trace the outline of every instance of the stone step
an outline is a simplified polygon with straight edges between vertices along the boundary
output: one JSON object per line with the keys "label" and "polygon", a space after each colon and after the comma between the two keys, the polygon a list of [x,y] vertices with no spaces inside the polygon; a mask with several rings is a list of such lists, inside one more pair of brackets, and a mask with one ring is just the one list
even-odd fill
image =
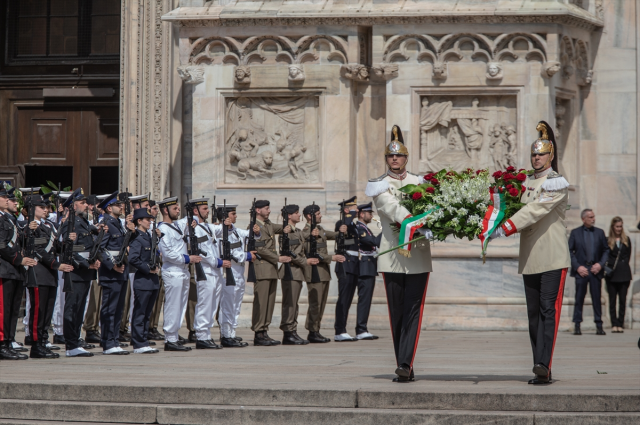
{"label": "stone step", "polygon": [[[598,413],[563,412],[503,411],[446,410],[359,408],[283,407],[227,405],[211,406],[205,405],[163,404],[140,404],[84,402],[56,402],[13,400],[0,400],[1,425],[62,424],[132,424],[147,423],[170,424],[211,424],[246,425],[255,424],[294,425],[310,423],[319,424],[368,425],[384,423],[388,425],[403,424],[447,424],[480,423],[530,425],[589,425],[594,424],[628,425],[637,424],[640,420],[640,413],[622,413],[618,412]],[[82,422],[77,421],[81,416]]]}
{"label": "stone step", "polygon": [[[90,403],[97,409],[109,409],[114,405],[122,405],[133,410],[137,416],[144,415],[144,406],[157,404],[204,405],[227,405],[250,406],[349,408],[451,410],[498,411],[534,411],[541,410],[557,412],[640,412],[640,394],[629,395],[619,394],[581,394],[535,393],[527,392],[517,393],[427,392],[354,390],[231,388],[136,386],[107,385],[0,383],[0,417],[10,417],[3,414],[2,402],[12,406],[30,400],[25,403],[67,402]],[[68,420],[88,420],[79,415]]]}
{"label": "stone step", "polygon": [[128,403],[114,403],[94,401],[90,402],[70,401],[58,401],[25,399],[0,399],[0,418],[5,419],[22,420],[88,422],[119,423],[156,423],[156,405],[152,404]]}

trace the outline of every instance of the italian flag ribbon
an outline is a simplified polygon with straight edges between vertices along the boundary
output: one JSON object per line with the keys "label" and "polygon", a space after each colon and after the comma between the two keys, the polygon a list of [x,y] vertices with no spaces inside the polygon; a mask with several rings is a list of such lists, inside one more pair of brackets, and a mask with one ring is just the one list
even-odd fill
{"label": "italian flag ribbon", "polygon": [[484,259],[490,235],[497,229],[504,218],[505,214],[505,196],[497,187],[489,190],[492,203],[485,214],[482,224],[482,231],[479,236],[482,246],[482,254]]}
{"label": "italian flag ribbon", "polygon": [[405,246],[397,249],[400,254],[406,257],[411,257],[410,250],[411,252],[411,245],[410,241],[412,240],[414,235],[417,230],[425,225],[427,221],[427,217],[435,210],[435,208],[417,216],[411,217],[402,222],[399,235],[399,244]]}

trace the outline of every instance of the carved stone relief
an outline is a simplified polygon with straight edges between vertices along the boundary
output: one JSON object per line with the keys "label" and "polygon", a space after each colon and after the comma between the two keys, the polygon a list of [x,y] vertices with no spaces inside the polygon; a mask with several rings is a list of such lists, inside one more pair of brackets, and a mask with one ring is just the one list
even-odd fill
{"label": "carved stone relief", "polygon": [[561,65],[560,62],[556,61],[548,61],[544,63],[543,67],[542,76],[546,78],[550,78],[554,76],[561,69]]}
{"label": "carved stone relief", "polygon": [[351,80],[357,81],[368,82],[370,78],[369,70],[367,66],[360,64],[350,64],[346,65],[342,65],[341,69],[341,73],[344,78]]}
{"label": "carved stone relief", "polygon": [[512,95],[501,96],[493,95],[476,96],[460,95],[450,96],[421,96],[420,133],[420,172],[438,171],[444,168],[449,168],[459,171],[469,168],[505,169],[509,166],[515,166],[517,157],[516,106],[516,97]]}
{"label": "carved stone relief", "polygon": [[[431,63],[433,67],[433,77],[437,79],[445,79],[447,75],[447,62],[467,62],[480,61],[490,64],[494,64],[494,68],[501,68],[500,63],[506,61],[510,62],[533,61],[546,62],[546,40],[538,34],[513,33],[496,36],[481,34],[455,33],[442,36],[411,34],[390,36],[385,43],[383,58],[383,62]],[[487,74],[490,79],[501,79],[502,70],[488,70]]]}
{"label": "carved stone relief", "polygon": [[225,153],[225,183],[252,182],[259,184],[290,183],[319,183],[318,100],[318,96],[303,96],[299,97],[243,97],[227,99]]}
{"label": "carved stone relief", "polygon": [[302,65],[292,64],[293,65],[289,65],[288,71],[288,80],[291,81],[296,81],[296,82],[305,80],[305,75],[304,70]]}
{"label": "carved stone relief", "polygon": [[277,64],[301,64],[305,63],[324,64],[347,64],[347,42],[339,36],[319,35],[303,36],[298,39],[291,37],[267,35],[263,36],[255,36],[244,39],[229,37],[201,37],[189,45],[189,64],[221,64],[244,65]]}
{"label": "carved stone relief", "polygon": [[251,83],[251,70],[249,66],[241,65],[236,67],[234,73],[234,79],[235,83],[243,85]]}
{"label": "carved stone relief", "polygon": [[191,65],[189,66],[179,66],[177,69],[178,74],[183,81],[187,84],[198,84],[204,82],[204,69],[200,67]]}
{"label": "carved stone relief", "polygon": [[501,64],[497,62],[489,62],[487,65],[487,69],[486,78],[489,80],[499,80],[503,78],[503,69]]}

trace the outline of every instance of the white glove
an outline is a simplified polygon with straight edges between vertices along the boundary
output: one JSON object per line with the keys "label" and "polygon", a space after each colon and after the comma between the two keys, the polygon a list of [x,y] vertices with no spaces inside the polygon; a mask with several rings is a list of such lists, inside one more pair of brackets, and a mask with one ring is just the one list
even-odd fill
{"label": "white glove", "polygon": [[490,236],[491,241],[493,239],[495,239],[500,237],[504,237],[506,236],[503,228],[501,227],[500,227],[494,231]]}
{"label": "white glove", "polygon": [[426,228],[419,228],[418,231],[421,235],[426,236],[424,237],[428,240],[430,240],[433,238],[433,234],[431,230]]}

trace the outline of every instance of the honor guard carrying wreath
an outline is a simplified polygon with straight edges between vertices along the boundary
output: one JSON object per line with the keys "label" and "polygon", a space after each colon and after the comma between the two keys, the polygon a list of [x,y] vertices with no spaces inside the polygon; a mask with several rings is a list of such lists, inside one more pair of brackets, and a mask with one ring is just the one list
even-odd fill
{"label": "honor guard carrying wreath", "polygon": [[[432,270],[430,247],[428,241],[421,240],[412,248],[410,256],[405,250],[395,250],[378,258],[378,271],[382,273],[387,297],[393,341],[397,364],[395,382],[408,382],[414,380],[413,364],[418,343],[429,274]],[[399,225],[413,215],[401,203],[405,195],[398,189],[409,184],[422,184],[423,178],[407,171],[406,167],[409,153],[404,143],[400,128],[394,124],[391,133],[391,141],[385,149],[385,158],[388,169],[386,173],[377,178],[369,180],[365,190],[366,195],[372,197],[380,218],[382,229],[380,248],[383,251],[398,245],[398,233],[393,230],[392,225]]]}
{"label": "honor guard carrying wreath", "polygon": [[527,189],[521,196],[521,202],[527,204],[492,234],[492,238],[520,233],[519,272],[523,276],[529,323],[529,330],[534,362],[533,373],[537,376],[530,380],[528,384],[548,384],[552,382],[551,368],[553,352],[560,319],[566,274],[571,261],[566,233],[565,212],[567,208],[569,182],[557,172],[557,147],[553,131],[546,122],[540,121],[536,128],[540,132],[540,136],[531,146],[531,163],[534,171],[523,184]]}

